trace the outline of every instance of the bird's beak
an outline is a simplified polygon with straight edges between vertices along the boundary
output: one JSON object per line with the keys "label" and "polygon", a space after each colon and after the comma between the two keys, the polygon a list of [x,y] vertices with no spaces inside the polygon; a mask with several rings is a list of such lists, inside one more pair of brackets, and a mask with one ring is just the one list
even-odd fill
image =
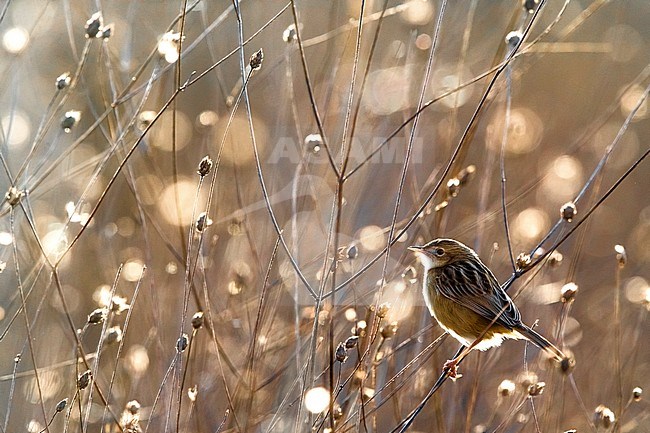
{"label": "bird's beak", "polygon": [[415,253],[422,252],[424,248],[421,246],[409,246],[407,249]]}

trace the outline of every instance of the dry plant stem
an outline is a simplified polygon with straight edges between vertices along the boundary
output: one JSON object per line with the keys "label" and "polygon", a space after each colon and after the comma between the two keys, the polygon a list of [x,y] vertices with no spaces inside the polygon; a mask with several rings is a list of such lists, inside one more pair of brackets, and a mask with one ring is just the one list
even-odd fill
{"label": "dry plant stem", "polygon": [[623,266],[617,263],[615,274],[615,281],[614,330],[614,366],[616,377],[617,413],[618,419],[614,425],[614,432],[620,431],[621,425],[621,415],[623,411],[623,395],[621,349],[621,317],[620,313],[621,307],[620,303],[621,281],[621,273]]}
{"label": "dry plant stem", "polygon": [[478,396],[480,379],[481,365],[482,358],[481,353],[478,353],[475,358],[476,358],[476,363],[473,374],[474,375],[474,379],[471,390],[470,399],[465,419],[465,433],[470,433],[472,423],[472,419],[473,413],[476,403]]}
{"label": "dry plant stem", "polygon": [[[252,407],[254,395],[254,390],[256,390],[256,376],[254,373],[255,361],[257,355],[255,351],[259,333],[261,328],[264,315],[265,302],[267,293],[268,285],[272,268],[276,257],[280,242],[278,237],[271,254],[263,283],[258,306],[256,318],[250,344],[248,349],[247,362],[244,373],[249,375],[247,384],[249,395],[248,404],[244,411],[250,415]],[[247,415],[244,425],[244,431],[247,431],[249,419]]]}
{"label": "dry plant stem", "polygon": [[[175,98],[172,105],[171,139],[172,149],[171,153],[172,161],[172,172],[173,188],[178,228],[181,245],[181,251],[185,256],[186,262],[190,255],[190,243],[186,244],[185,241],[182,220],[182,213],[180,203],[180,197],[178,187],[177,141],[177,98]],[[178,43],[178,56],[176,62],[174,63],[175,81],[176,90],[181,89],[182,57],[182,52],[187,6],[187,0],[183,0],[182,5],[180,25],[180,33]],[[190,237],[192,231],[190,227]]]}
{"label": "dry plant stem", "polygon": [[14,360],[13,370],[10,378],[11,380],[10,390],[9,392],[6,412],[3,426],[2,431],[6,432],[8,425],[9,420],[12,406],[11,402],[12,402],[14,394],[17,375],[17,367],[20,362],[20,358],[17,354]]}
{"label": "dry plant stem", "polygon": [[[103,321],[99,340],[97,345],[96,354],[91,370],[93,379],[98,377],[98,375],[100,358],[107,330],[110,322],[113,305],[113,301],[121,273],[123,268],[123,264],[120,264],[117,271],[111,288],[110,297],[110,301],[108,307],[108,313]],[[86,411],[84,418],[84,424],[89,425],[90,410],[92,406],[93,389],[92,386],[89,390]]]}
{"label": "dry plant stem", "polygon": [[510,63],[505,70],[506,91],[505,94],[506,100],[505,115],[500,153],[501,194],[501,209],[503,218],[503,222],[508,250],[508,255],[512,270],[516,272],[516,268],[510,233],[510,231],[506,201],[506,184],[505,151],[508,141],[508,135],[511,119],[512,82],[512,72]]}
{"label": "dry plant stem", "polygon": [[146,266],[143,266],[143,268],[136,284],[129,308],[126,315],[122,330],[122,338],[119,343],[115,357],[115,367],[112,372],[107,391],[107,401],[104,408],[102,419],[105,419],[107,410],[110,406],[110,399],[112,395],[112,389],[117,373],[117,367],[124,347],[125,341],[129,327],[129,325],[138,296],[140,289],[146,270]]}
{"label": "dry plant stem", "polygon": [[[47,423],[47,418],[42,389],[38,372],[38,367],[36,362],[35,351],[33,343],[34,339],[33,338],[29,321],[28,312],[26,306],[25,295],[23,290],[17,246],[17,242],[15,240],[12,244],[12,249],[18,288],[20,293],[23,314],[29,346],[30,357],[32,362],[35,380],[37,385],[39,402],[41,409],[44,423]],[[10,230],[14,239],[16,239],[15,232],[15,211],[13,206],[10,211]],[[49,433],[49,426],[46,424],[46,431]]]}
{"label": "dry plant stem", "polygon": [[[207,313],[206,317],[207,319],[208,329],[211,330],[210,335],[211,339],[215,346],[217,357],[217,363],[219,367],[219,371],[222,384],[223,385],[228,403],[228,413],[235,410],[232,397],[224,371],[222,361],[222,355],[230,363],[229,359],[225,356],[226,353],[218,340],[214,323],[211,304],[209,298],[207,283],[205,279],[205,272],[202,272],[203,280],[202,284],[205,304]],[[233,372],[237,373],[237,369],[232,365],[229,364]],[[202,266],[202,270],[204,270],[203,261],[203,257],[200,256]],[[237,426],[238,424],[236,414],[233,417]]]}
{"label": "dry plant stem", "polygon": [[330,166],[337,178],[341,176],[334,160],[330,147],[329,147],[321,118],[316,102],[315,96],[313,90],[313,86],[311,82],[301,37],[300,25],[298,15],[297,7],[294,0],[290,1],[296,35],[296,40],[298,44],[299,52],[309,98],[313,113],[323,144]]}
{"label": "dry plant stem", "polygon": [[187,359],[185,363],[182,362],[182,354],[179,354],[180,359],[181,357],[180,363],[182,366],[182,377],[179,384],[178,389],[177,407],[176,418],[176,428],[175,432],[180,433],[180,421],[182,405],[183,390],[185,386],[186,379],[192,354],[193,343],[196,337],[197,333],[197,329],[193,329],[190,337],[188,346],[187,351]]}

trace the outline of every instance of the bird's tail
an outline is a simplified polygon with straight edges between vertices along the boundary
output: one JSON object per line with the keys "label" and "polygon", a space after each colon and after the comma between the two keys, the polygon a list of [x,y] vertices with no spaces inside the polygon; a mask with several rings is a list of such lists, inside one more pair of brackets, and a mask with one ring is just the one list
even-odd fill
{"label": "bird's tail", "polygon": [[559,362],[566,358],[565,354],[558,348],[544,337],[543,336],[527,326],[521,325],[515,329],[521,334],[528,340],[540,348],[544,350],[550,354]]}

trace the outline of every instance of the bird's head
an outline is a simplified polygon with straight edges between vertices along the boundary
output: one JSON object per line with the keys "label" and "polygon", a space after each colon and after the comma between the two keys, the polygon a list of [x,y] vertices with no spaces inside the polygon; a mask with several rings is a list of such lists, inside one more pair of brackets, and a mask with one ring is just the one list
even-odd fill
{"label": "bird's head", "polygon": [[412,246],[407,248],[412,251],[418,256],[426,271],[433,268],[440,268],[457,261],[468,259],[477,257],[475,253],[471,248],[453,239],[440,238],[431,241],[421,246]]}

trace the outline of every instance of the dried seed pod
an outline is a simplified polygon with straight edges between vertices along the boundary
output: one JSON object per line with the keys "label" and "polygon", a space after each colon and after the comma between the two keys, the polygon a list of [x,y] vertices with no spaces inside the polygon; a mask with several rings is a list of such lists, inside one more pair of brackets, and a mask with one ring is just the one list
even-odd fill
{"label": "dried seed pod", "polygon": [[572,222],[573,218],[575,218],[577,211],[575,204],[572,202],[568,202],[561,206],[560,213],[561,218],[568,222]]}
{"label": "dried seed pod", "polygon": [[283,31],[282,38],[284,42],[289,43],[294,42],[297,38],[297,34],[295,24],[291,24]]}
{"label": "dried seed pod", "polygon": [[119,342],[122,340],[122,331],[119,326],[113,326],[107,330],[105,341],[106,344],[109,345],[114,343]]}
{"label": "dried seed pod", "polygon": [[534,12],[538,5],[540,0],[522,0],[522,5],[525,10],[530,14],[534,13]]}
{"label": "dried seed pod", "polygon": [[626,265],[627,261],[627,254],[624,246],[620,245],[615,245],[616,257],[618,264],[619,268],[623,268]]}
{"label": "dried seed pod", "polygon": [[100,11],[93,14],[87,21],[85,25],[85,30],[86,38],[96,38],[101,36],[100,33],[103,27],[103,17],[101,11]]}
{"label": "dried seed pod", "polygon": [[594,423],[597,428],[601,426],[606,429],[612,426],[616,421],[615,415],[613,411],[607,407],[601,404],[595,409],[594,414]]}
{"label": "dried seed pod", "polygon": [[55,410],[56,413],[61,412],[66,408],[68,403],[68,399],[66,398],[63,399],[57,403]]}
{"label": "dried seed pod", "polygon": [[391,307],[391,304],[387,302],[380,304],[377,311],[377,316],[380,318],[385,318],[388,313]]}
{"label": "dried seed pod", "polygon": [[213,166],[213,162],[211,158],[207,155],[203,157],[199,164],[197,171],[200,177],[204,177],[210,173]]}
{"label": "dried seed pod", "polygon": [[189,342],[189,338],[187,334],[183,333],[178,339],[176,343],[176,349],[178,353],[181,353],[185,351],[187,347]]}
{"label": "dried seed pod", "polygon": [[201,233],[211,225],[212,225],[213,221],[209,218],[206,212],[201,212],[198,217],[195,225],[197,232]]}
{"label": "dried seed pod", "polygon": [[560,265],[563,259],[563,255],[559,252],[557,250],[550,253],[548,260],[549,265],[553,267],[556,267]]}
{"label": "dried seed pod", "polygon": [[104,308],[97,308],[90,313],[87,318],[87,323],[91,325],[101,324],[105,319],[107,314],[107,310]]}
{"label": "dried seed pod", "polygon": [[351,336],[346,339],[344,344],[345,344],[346,349],[350,349],[356,347],[358,343],[359,337],[357,336]]}
{"label": "dried seed pod", "polygon": [[198,394],[198,389],[196,385],[194,385],[188,389],[187,393],[190,400],[190,401],[195,402]]}
{"label": "dried seed pod", "polygon": [[192,326],[194,329],[198,329],[202,327],[204,322],[204,313],[200,311],[197,311],[193,316],[191,322]]}
{"label": "dried seed pod", "polygon": [[530,255],[526,253],[521,253],[517,256],[516,261],[516,267],[518,271],[522,271],[526,269],[531,265],[532,261]]}
{"label": "dried seed pod", "polygon": [[578,290],[578,286],[574,282],[570,282],[566,284],[561,288],[561,301],[564,303],[570,303],[574,300]]}
{"label": "dried seed pod", "polygon": [[71,84],[71,77],[69,72],[65,72],[56,78],[55,84],[56,84],[56,89],[61,90],[67,87]]}
{"label": "dried seed pod", "polygon": [[457,178],[452,178],[448,180],[447,185],[447,192],[448,196],[452,197],[456,197],[457,196],[459,191],[460,191],[461,183],[459,179]]}
{"label": "dried seed pod", "polygon": [[91,380],[92,376],[91,370],[87,370],[81,374],[78,378],[77,384],[78,388],[78,389],[82,390],[86,388],[89,384]]}
{"label": "dried seed pod", "polygon": [[499,384],[497,392],[498,396],[505,397],[511,396],[514,392],[516,387],[515,383],[511,380],[505,379]]}
{"label": "dried seed pod", "polygon": [[632,396],[633,400],[637,402],[641,400],[642,395],[643,391],[641,387],[635,387],[632,392]]}
{"label": "dried seed pod", "polygon": [[383,327],[380,330],[381,335],[384,339],[388,339],[394,337],[397,331],[398,327],[398,323],[397,322],[393,322]]}
{"label": "dried seed pod", "polygon": [[506,35],[505,40],[505,42],[509,45],[507,46],[513,47],[517,46],[521,40],[524,34],[520,31],[511,31]]}
{"label": "dried seed pod", "polygon": [[249,63],[250,66],[252,71],[258,70],[261,68],[263,60],[264,54],[263,56],[263,51],[261,48],[253,54],[250,58]]}
{"label": "dried seed pod", "polygon": [[8,191],[5,194],[5,199],[9,205],[13,207],[14,206],[18,204],[23,196],[24,196],[24,192],[19,190],[18,189],[14,187],[10,187]]}
{"label": "dried seed pod", "polygon": [[321,135],[317,133],[313,133],[315,134],[310,134],[305,137],[304,142],[305,147],[310,153],[314,154],[318,154],[324,145],[323,140]]}
{"label": "dried seed pod", "polygon": [[564,374],[568,374],[572,372],[575,367],[576,363],[576,361],[572,354],[568,354],[559,362],[560,369]]}
{"label": "dried seed pod", "polygon": [[530,385],[528,388],[528,394],[531,396],[537,396],[542,394],[544,390],[545,386],[545,382],[541,381]]}
{"label": "dried seed pod", "polygon": [[139,412],[141,408],[141,404],[136,400],[132,400],[128,402],[127,403],[125,407],[127,411],[133,415],[137,415]]}
{"label": "dried seed pod", "polygon": [[70,110],[65,113],[61,121],[61,127],[66,133],[70,133],[73,126],[80,120],[81,112],[74,110]]}
{"label": "dried seed pod", "polygon": [[337,362],[343,363],[347,360],[348,356],[347,354],[347,350],[344,343],[339,343],[336,350],[335,354],[335,358]]}

